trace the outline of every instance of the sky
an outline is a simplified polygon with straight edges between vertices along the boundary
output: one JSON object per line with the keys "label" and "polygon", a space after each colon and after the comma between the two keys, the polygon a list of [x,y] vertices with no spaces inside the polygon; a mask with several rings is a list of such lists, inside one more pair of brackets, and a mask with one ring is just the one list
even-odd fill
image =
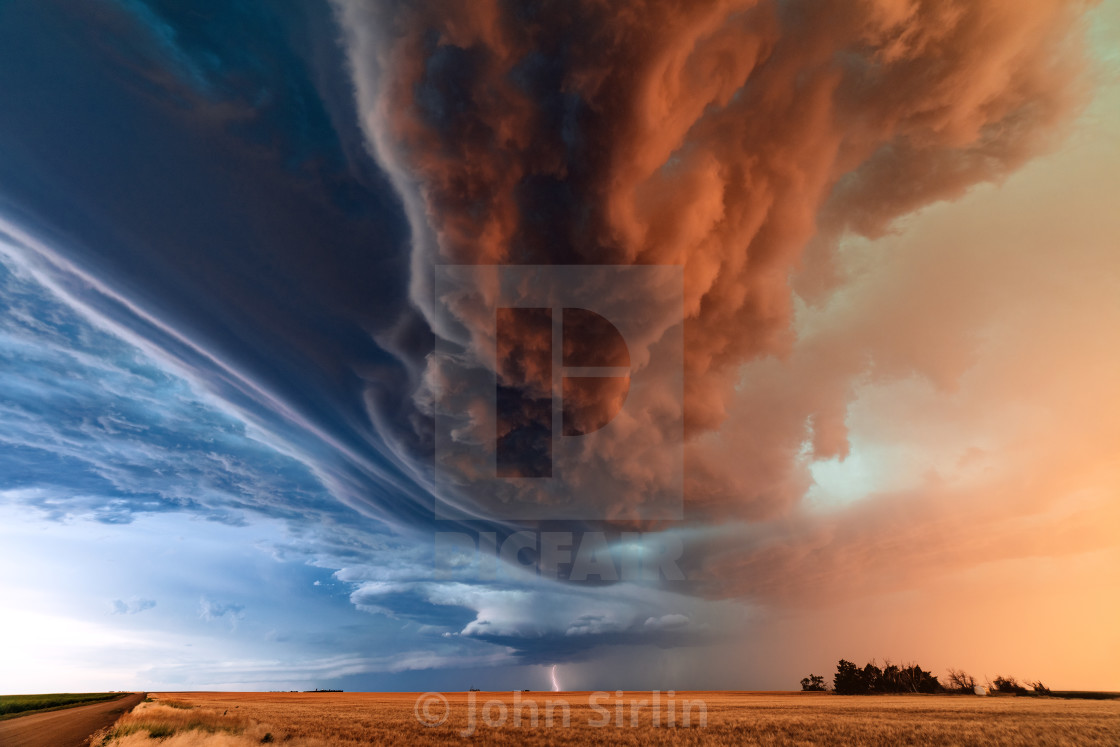
{"label": "sky", "polygon": [[[783,0],[675,3],[356,1],[11,0],[0,5],[0,631],[0,692],[214,689],[437,690],[551,688],[553,671],[564,689],[794,689],[809,672],[831,675],[838,660],[916,662],[926,669],[1041,680],[1054,689],[1120,690],[1120,346],[1120,55],[1120,2],[872,0],[828,4]],[[619,562],[613,575],[590,554],[537,570],[533,553],[443,552],[449,532],[478,544],[567,534]],[[628,558],[654,558],[661,547],[675,559],[658,573],[626,574]]]}

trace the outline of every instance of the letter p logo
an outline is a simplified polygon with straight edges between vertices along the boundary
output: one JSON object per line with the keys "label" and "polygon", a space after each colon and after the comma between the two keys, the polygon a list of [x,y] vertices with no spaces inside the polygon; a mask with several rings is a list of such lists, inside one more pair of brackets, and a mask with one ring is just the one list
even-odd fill
{"label": "letter p logo", "polygon": [[483,513],[499,518],[524,519],[680,518],[683,462],[682,275],[678,266],[444,266],[437,268],[435,291],[437,346],[429,371],[436,419],[437,517],[462,518]]}
{"label": "letter p logo", "polygon": [[[582,436],[602,429],[622,410],[630,385],[630,354],[622,334],[610,321],[593,311],[576,307],[555,309],[499,307],[496,318],[497,383],[496,392],[496,469],[498,477],[552,477],[552,450],[558,408],[561,438]],[[560,346],[554,345],[555,325],[560,327]],[[557,409],[552,393],[559,389],[562,401]]]}

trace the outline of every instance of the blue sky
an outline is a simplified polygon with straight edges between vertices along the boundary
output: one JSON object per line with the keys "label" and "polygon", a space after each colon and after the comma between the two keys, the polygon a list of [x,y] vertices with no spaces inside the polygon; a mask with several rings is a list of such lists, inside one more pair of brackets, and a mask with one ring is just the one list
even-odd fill
{"label": "blue sky", "polygon": [[[27,643],[20,656],[5,659],[9,689],[49,689],[62,678],[74,687],[111,688],[123,677],[133,687],[284,689],[332,686],[382,689],[436,686],[456,682],[542,686],[546,664],[584,656],[562,641],[582,606],[591,636],[641,631],[663,600],[640,596],[602,607],[595,589],[562,589],[529,577],[491,584],[432,581],[431,534],[404,535],[337,503],[308,466],[176,373],[173,367],[86,319],[6,254],[3,267],[4,437],[3,547],[7,633]],[[502,629],[493,637],[468,626],[484,608]],[[562,608],[569,616],[540,625],[543,610]],[[604,626],[591,612],[602,608],[609,619]]]}
{"label": "blue sky", "polygon": [[[361,612],[348,599],[355,585],[333,579],[331,572],[358,561],[391,573],[420,564],[426,546],[403,542],[379,518],[415,515],[397,468],[346,419],[364,420],[344,378],[316,366],[342,351],[367,365],[392,364],[362,326],[393,298],[394,255],[406,249],[401,219],[372,162],[365,158],[353,120],[345,80],[316,89],[303,55],[337,54],[294,5],[194,7],[213,22],[193,28],[197,15],[128,2],[69,8],[32,3],[5,4],[0,68],[5,92],[3,190],[3,428],[0,444],[5,512],[3,552],[7,625],[28,636],[44,616],[77,627],[50,667],[56,643],[41,639],[21,664],[5,661],[4,690],[131,686],[241,685],[252,688],[323,686],[364,674],[366,687],[390,687],[377,673],[411,671],[410,652],[430,657],[421,670],[470,656],[508,658],[505,647],[448,645],[409,622]],[[337,269],[354,261],[371,269],[358,281]],[[297,54],[286,45],[288,33],[307,36]],[[310,261],[268,274],[285,257]],[[336,112],[321,100],[334,86]],[[332,20],[319,6],[320,27]]]}

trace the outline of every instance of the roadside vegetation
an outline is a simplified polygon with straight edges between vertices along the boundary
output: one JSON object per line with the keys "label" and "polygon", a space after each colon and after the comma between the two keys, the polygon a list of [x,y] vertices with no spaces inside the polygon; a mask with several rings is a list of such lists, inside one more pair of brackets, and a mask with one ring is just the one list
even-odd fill
{"label": "roadside vegetation", "polygon": [[129,713],[125,714],[112,726],[95,735],[89,743],[94,747],[130,747],[134,745],[149,745],[157,743],[166,747],[196,747],[204,745],[231,747],[271,743],[276,739],[266,726],[235,709],[223,708],[209,708],[175,699],[149,697]]}
{"label": "roadside vegetation", "polygon": [[110,700],[121,697],[124,693],[114,692],[106,693],[65,693],[22,695],[8,695],[0,696],[0,720],[26,715],[31,713],[54,710]]}

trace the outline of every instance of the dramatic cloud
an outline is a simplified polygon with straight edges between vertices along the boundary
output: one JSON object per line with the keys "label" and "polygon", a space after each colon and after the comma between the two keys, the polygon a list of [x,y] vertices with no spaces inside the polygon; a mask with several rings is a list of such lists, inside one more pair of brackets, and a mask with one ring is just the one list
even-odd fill
{"label": "dramatic cloud", "polygon": [[[692,2],[314,0],[295,4],[123,0],[90,5],[14,0],[0,11],[0,508],[21,519],[3,525],[4,597],[19,600],[18,632],[78,630],[129,662],[127,672],[86,651],[60,654],[144,686],[344,687],[546,686],[553,663],[564,686],[791,686],[790,667],[817,668],[841,656],[941,657],[934,665],[1000,664],[1028,647],[1041,675],[1097,677],[1116,668],[1085,653],[1113,636],[1117,508],[1117,265],[1116,88],[1105,75],[1117,27],[1114,9],[1058,0],[719,0]],[[435,578],[432,539],[436,531],[494,532],[499,541],[520,529],[634,531],[681,544],[688,582],[622,579],[583,583],[522,572],[495,578]],[[517,513],[479,474],[481,465],[524,476],[563,459],[583,504],[565,513]],[[1036,611],[996,643],[977,632],[948,645],[953,610],[975,610],[979,619]],[[683,514],[645,512],[666,495],[683,496]],[[626,333],[626,357],[603,342],[613,334],[590,311]],[[1041,653],[1032,640],[1073,629],[1071,638]],[[564,308],[549,325],[515,308]],[[126,655],[134,635],[159,662]],[[575,284],[557,268],[602,269]],[[19,661],[32,672],[46,642]]]}
{"label": "dramatic cloud", "polygon": [[[695,437],[726,422],[743,362],[787,352],[793,343],[791,276],[818,297],[828,287],[834,244],[845,232],[879,236],[895,219],[935,200],[957,196],[974,183],[1000,179],[1039,151],[1082,97],[1077,3],[865,2],[837,5],[766,2],[648,3],[404,4],[338,1],[367,137],[403,195],[413,234],[412,299],[433,320],[431,276],[433,263],[569,264],[680,264],[685,268],[685,432]],[[830,389],[807,389],[790,425],[810,440],[814,457],[842,456],[847,450],[843,418],[849,389],[842,380]],[[701,448],[702,470],[687,478],[686,493],[692,503],[736,503],[719,510],[756,515],[776,508],[752,505],[732,476],[713,474]],[[779,508],[797,501],[797,489],[780,498]],[[785,452],[760,459],[788,462]]]}
{"label": "dramatic cloud", "polygon": [[381,613],[387,612],[430,623],[436,620],[454,624],[442,630],[441,636],[482,641],[509,646],[525,662],[546,663],[562,659],[587,659],[598,646],[623,644],[631,646],[654,645],[666,647],[698,644],[719,634],[713,627],[734,616],[734,605],[709,605],[688,596],[626,583],[613,586],[608,596],[599,588],[576,584],[560,585],[526,577],[499,584],[440,582],[393,583],[362,582],[350,598],[359,608]]}
{"label": "dramatic cloud", "polygon": [[[882,239],[902,217],[983,183],[997,183],[1057,143],[1088,94],[1081,16],[1089,4],[1057,2],[665,3],[485,3],[469,9],[435,1],[411,6],[338,0],[369,146],[401,191],[413,230],[412,298],[441,336],[463,343],[465,354],[487,361],[489,320],[429,283],[433,264],[679,264],[684,270],[686,516],[707,528],[684,534],[704,593],[793,605],[907,588],[924,575],[1044,553],[1052,557],[1115,545],[1107,487],[1118,480],[1107,464],[1113,438],[1087,426],[1087,411],[1023,419],[1022,405],[1040,394],[1039,382],[1025,374],[1060,348],[1067,363],[1050,375],[1059,390],[1079,377],[1090,400],[1115,412],[1106,379],[1116,363],[1091,333],[1072,342],[1047,335],[1063,327],[1025,313],[1030,293],[1048,301],[1039,311],[1077,329],[1116,326],[1105,299],[1115,274],[1095,280],[1069,268],[1065,281],[1095,300],[1082,303],[1032,278],[1052,262],[1053,246],[1025,245],[1015,225],[988,230],[979,216],[954,236],[932,226],[922,246],[856,251],[862,239]],[[872,423],[890,422],[892,407],[923,408],[902,436],[924,453],[923,473],[897,487],[855,481],[851,469],[887,436],[850,431],[853,415],[873,409]],[[1099,239],[1118,234],[1096,199],[1076,243],[1085,269],[1110,265]],[[494,367],[503,386],[520,387],[529,405],[540,400],[542,373],[522,351],[518,369],[499,346]],[[848,480],[851,508],[820,492],[828,469]],[[614,470],[657,461],[647,450],[610,450]],[[522,329],[521,351],[542,350],[535,327]],[[449,387],[445,368],[430,376],[437,397]],[[508,422],[535,422],[531,406]],[[1090,474],[1091,494],[1069,474]],[[941,428],[940,440],[923,436],[924,428]],[[1063,400],[1057,388],[1043,396],[1052,404]],[[1003,416],[1020,429],[992,427]],[[631,503],[642,493],[617,493]]]}

